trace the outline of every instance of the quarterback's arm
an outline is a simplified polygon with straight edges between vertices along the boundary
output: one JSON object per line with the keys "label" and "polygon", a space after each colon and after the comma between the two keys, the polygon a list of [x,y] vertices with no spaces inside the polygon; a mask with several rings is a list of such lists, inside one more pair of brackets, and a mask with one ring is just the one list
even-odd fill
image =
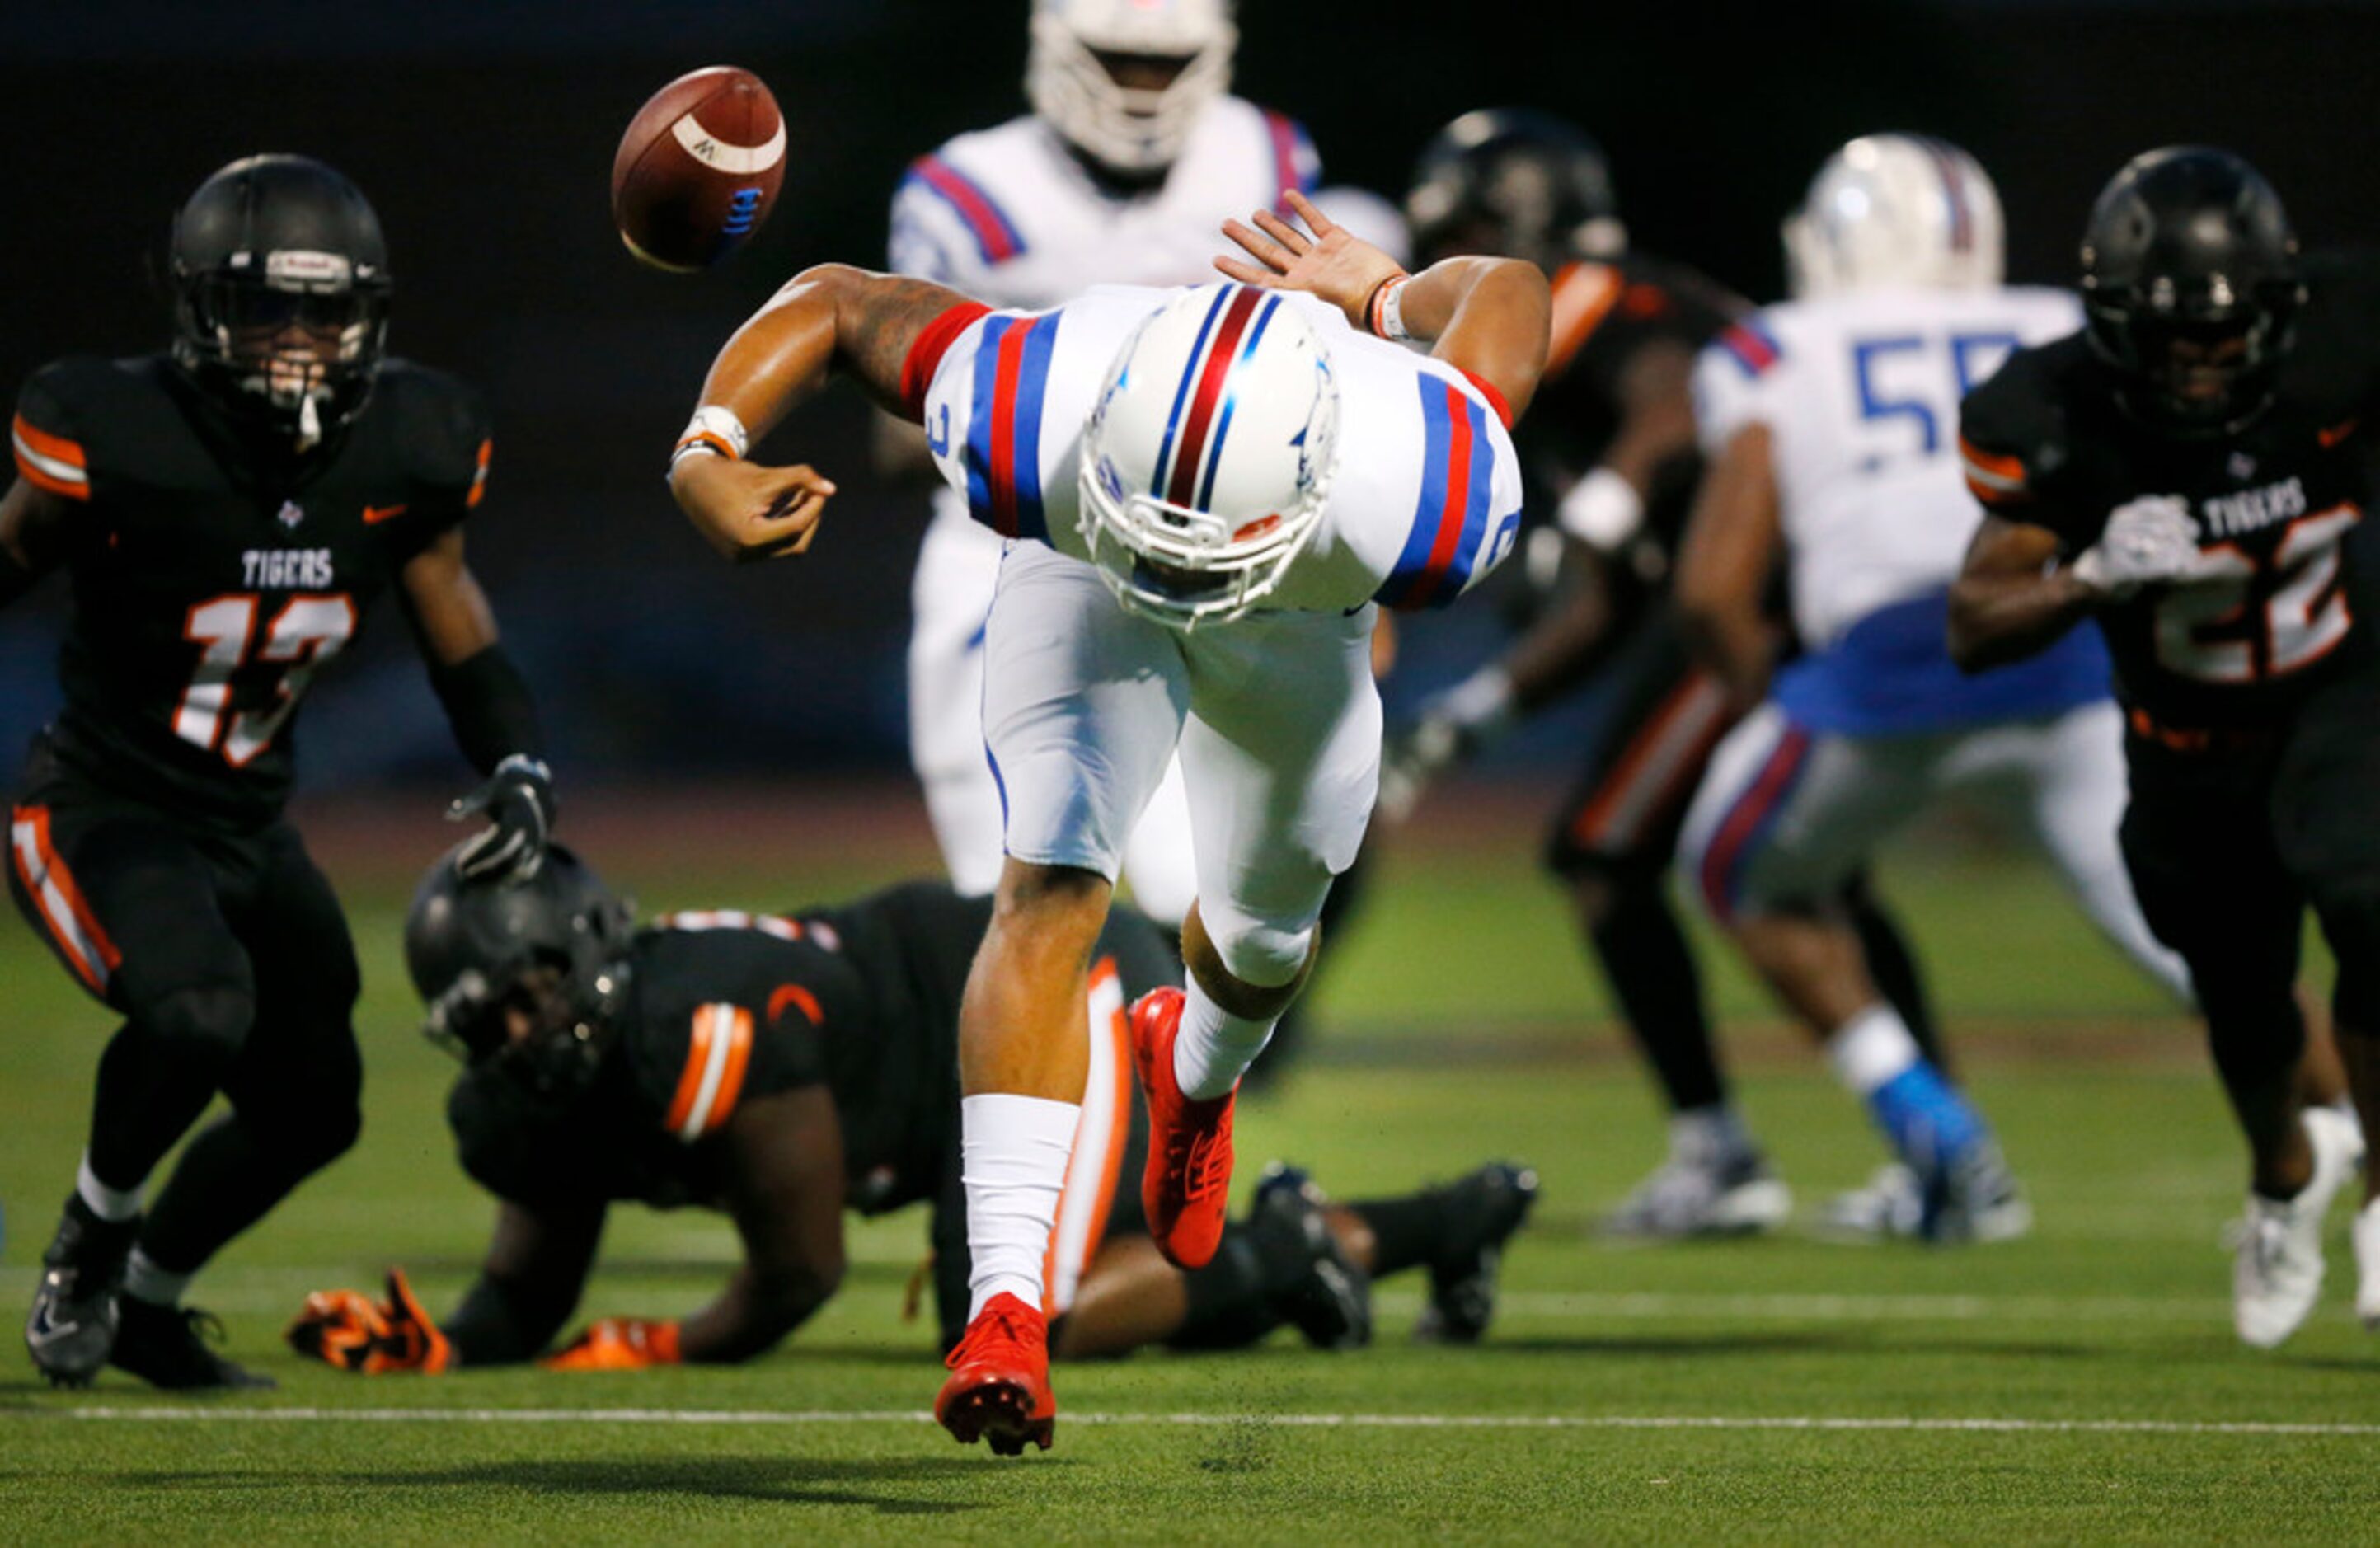
{"label": "quarterback's arm", "polygon": [[1949,596],[1948,642],[1951,658],[1964,671],[1976,672],[2036,654],[2058,639],[2102,599],[2101,594],[2060,560],[2062,546],[2059,537],[2047,526],[1986,514],[1968,550]]}
{"label": "quarterback's arm", "polygon": [[18,478],[0,499],[0,608],[17,599],[66,558],[72,502]]}
{"label": "quarterback's arm", "polygon": [[[1218,257],[1215,267],[1233,279],[1270,288],[1301,289],[1339,306],[1355,326],[1428,345],[1431,355],[1488,385],[1500,398],[1509,424],[1526,411],[1543,372],[1549,345],[1551,290],[1543,272],[1526,261],[1486,257],[1451,257],[1407,277],[1390,257],[1340,228],[1302,195],[1291,189],[1283,198],[1314,235],[1310,236],[1267,211],[1253,215],[1257,229],[1228,220],[1222,230],[1248,257]],[[1397,320],[1385,323],[1391,300]]]}
{"label": "quarterback's arm", "polygon": [[577,1303],[599,1244],[606,1210],[602,1203],[536,1211],[508,1201],[501,1203],[495,1231],[480,1276],[442,1328],[460,1364],[473,1366],[513,1364],[530,1361],[554,1340]]}
{"label": "quarterback's arm", "polygon": [[839,371],[855,379],[880,406],[914,422],[920,417],[924,382],[904,381],[912,347],[933,322],[969,298],[929,282],[826,263],[806,271],[783,288],[733,335],[712,364],[693,418],[673,459],[670,485],[682,509],[718,552],[739,562],[804,550],[836,485],[807,466],[776,467],[743,461],[746,449],[777,425],[793,406]]}
{"label": "quarterback's arm", "polygon": [[1762,605],[1781,546],[1771,433],[1765,422],[1751,421],[1734,432],[1706,472],[1681,544],[1673,595],[1691,651],[1717,676],[1740,706],[1756,704],[1765,693],[1779,640]]}
{"label": "quarterback's arm", "polygon": [[841,1129],[830,1090],[819,1083],[742,1103],[727,1123],[724,1137],[732,1156],[730,1206],[747,1256],[720,1297],[679,1325],[679,1357],[688,1362],[736,1362],[763,1353],[813,1314],[839,1288],[845,1263],[842,1219],[844,1184]]}

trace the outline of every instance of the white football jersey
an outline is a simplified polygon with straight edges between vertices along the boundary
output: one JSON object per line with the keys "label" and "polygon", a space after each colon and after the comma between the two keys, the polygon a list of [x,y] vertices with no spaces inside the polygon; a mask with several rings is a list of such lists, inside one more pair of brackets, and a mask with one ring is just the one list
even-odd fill
{"label": "white football jersey", "polygon": [[2038,288],[1865,291],[1770,306],[1728,328],[1704,350],[1694,374],[1698,429],[1706,453],[1715,456],[1741,427],[1761,421],[1770,429],[1795,628],[1805,648],[1820,651],[1877,609],[1946,588],[1955,577],[1982,513],[1962,483],[1957,442],[1960,401],[2017,349],[2071,333],[2082,323],[2078,299],[2067,292]]}
{"label": "white football jersey", "polygon": [[[1452,367],[1353,329],[1336,308],[1305,295],[1212,286],[1217,315],[1248,296],[1257,305],[1239,325],[1254,332],[1273,306],[1297,306],[1322,338],[1340,395],[1334,469],[1328,502],[1316,533],[1264,608],[1347,611],[1374,600],[1400,609],[1446,605],[1509,553],[1520,521],[1522,492],[1516,455],[1489,394]],[[1079,526],[1080,442],[1111,365],[1139,324],[1176,293],[1142,287],[1099,286],[1057,308],[1038,313],[990,312],[959,333],[938,363],[924,405],[928,442],[945,482],[966,499],[971,516],[1007,538],[1038,540],[1077,559],[1087,558]],[[1177,412],[1183,436],[1173,461],[1212,459],[1226,435],[1258,433],[1229,414],[1230,373],[1192,368]],[[1227,324],[1204,349],[1226,348],[1233,333]]]}
{"label": "white football jersey", "polygon": [[1222,221],[1277,207],[1284,188],[1313,192],[1320,174],[1319,159],[1303,127],[1285,115],[1226,96],[1205,108],[1163,182],[1141,197],[1117,200],[1099,189],[1054,128],[1032,115],[955,138],[914,163],[893,199],[888,259],[893,271],[942,283],[996,306],[1049,308],[1098,284],[1196,284],[1216,277],[1210,260],[1229,247],[1219,232]]}

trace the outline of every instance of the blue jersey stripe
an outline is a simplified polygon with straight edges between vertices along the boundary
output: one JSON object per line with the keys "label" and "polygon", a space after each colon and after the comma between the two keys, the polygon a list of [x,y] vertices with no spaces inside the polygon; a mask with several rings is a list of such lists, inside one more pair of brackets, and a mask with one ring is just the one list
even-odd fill
{"label": "blue jersey stripe", "polygon": [[1016,323],[1016,319],[995,316],[985,320],[973,362],[973,384],[965,462],[971,514],[978,523],[994,526],[993,503],[990,480],[992,410],[1000,342]]}
{"label": "blue jersey stripe", "polygon": [[1015,391],[1018,394],[1014,417],[1012,465],[1015,491],[1017,536],[1047,541],[1048,537],[1040,464],[1040,433],[1045,391],[1062,314],[1053,312],[1033,320],[1027,326]]}
{"label": "blue jersey stripe", "polygon": [[1444,382],[1424,372],[1416,377],[1425,430],[1421,488],[1411,529],[1394,568],[1374,597],[1390,607],[1406,607],[1421,599],[1415,594],[1425,577],[1445,506],[1452,426],[1446,402],[1447,391]]}

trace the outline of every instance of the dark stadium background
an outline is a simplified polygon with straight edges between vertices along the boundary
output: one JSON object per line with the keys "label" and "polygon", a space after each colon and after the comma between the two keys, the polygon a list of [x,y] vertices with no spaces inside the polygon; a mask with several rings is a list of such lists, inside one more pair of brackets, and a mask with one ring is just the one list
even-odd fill
{"label": "dark stadium background", "polygon": [[[383,214],[399,283],[395,347],[481,383],[498,417],[494,480],[471,548],[545,707],[566,777],[582,785],[662,776],[895,771],[903,766],[902,647],[921,499],[877,488],[867,474],[865,410],[850,397],[822,402],[771,447],[823,464],[845,488],[813,558],[738,573],[701,549],[663,492],[662,463],[715,345],[776,283],[809,260],[881,257],[886,198],[906,162],[953,133],[1020,112],[1024,0],[589,5],[568,0],[422,0],[407,5],[143,3],[0,6],[0,382],[65,352],[136,353],[163,339],[166,312],[154,278],[171,210],[217,163],[256,149],[304,150],[347,170]],[[1426,135],[1465,107],[1525,102],[1575,116],[1607,142],[1635,236],[1766,299],[1780,284],[1775,222],[1828,149],[1863,129],[1921,128],[1964,143],[1995,173],[2009,208],[2014,277],[2059,281],[2091,192],[2131,152],[2173,138],[2228,143],[2265,167],[2312,243],[2369,240],[2380,198],[2380,9],[2362,5],[1873,0],[1417,8],[1342,0],[1246,0],[1237,89],[1307,122],[1334,180],[1395,191]],[[617,133],[647,93],[683,69],[724,61],[752,67],[772,84],[790,117],[790,172],[772,223],[722,272],[687,280],[635,267],[608,229],[605,180]],[[400,625],[384,619],[314,696],[304,732],[307,783],[317,789],[461,775]],[[48,712],[61,587],[0,617],[0,765]],[[1475,611],[1415,626],[1391,696],[1406,702],[1460,668],[1496,627]]]}

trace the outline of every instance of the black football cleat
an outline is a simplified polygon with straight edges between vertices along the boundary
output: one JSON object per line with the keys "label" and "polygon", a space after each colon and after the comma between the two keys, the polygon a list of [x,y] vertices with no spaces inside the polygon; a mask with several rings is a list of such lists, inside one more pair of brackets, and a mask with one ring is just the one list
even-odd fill
{"label": "black football cleat", "polygon": [[1276,1161],[1267,1167],[1257,1186],[1246,1224],[1267,1262],[1297,1262],[1301,1266],[1296,1277],[1275,1289],[1270,1298],[1275,1311],[1296,1327],[1312,1346],[1328,1350],[1345,1350],[1367,1345],[1373,1334],[1369,1276],[1346,1254],[1329,1228],[1327,1197],[1305,1170]]}
{"label": "black football cleat", "polygon": [[110,1363],[164,1390],[185,1391],[271,1390],[278,1385],[271,1377],[250,1372],[215,1353],[208,1345],[224,1339],[222,1325],[212,1315],[200,1310],[156,1305],[127,1295],[119,1300],[120,1324]]}
{"label": "black football cleat", "polygon": [[110,1222],[101,1219],[77,1196],[69,1196],[55,1234],[42,1258],[43,1270],[25,1328],[25,1342],[34,1364],[55,1387],[88,1386],[108,1361],[118,1332],[118,1303],[125,1262],[138,1230],[139,1221]]}
{"label": "black football cleat", "polygon": [[1475,1344],[1485,1333],[1494,1313],[1498,1275],[1503,1245],[1521,1227],[1536,1199],[1539,1184],[1535,1169],[1501,1161],[1486,1166],[1448,1188],[1447,1211],[1452,1225],[1450,1241],[1430,1264],[1430,1300],[1416,1325],[1415,1337],[1424,1343]]}

